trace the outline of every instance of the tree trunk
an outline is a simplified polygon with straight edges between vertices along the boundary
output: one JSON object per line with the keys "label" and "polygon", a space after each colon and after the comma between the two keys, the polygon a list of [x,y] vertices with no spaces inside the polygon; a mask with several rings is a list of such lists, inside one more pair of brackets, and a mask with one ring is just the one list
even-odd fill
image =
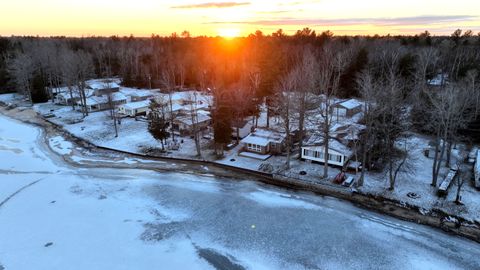
{"label": "tree trunk", "polygon": [[325,132],[324,135],[325,135],[324,144],[324,167],[323,178],[326,179],[328,178],[328,163],[329,147],[328,132]]}

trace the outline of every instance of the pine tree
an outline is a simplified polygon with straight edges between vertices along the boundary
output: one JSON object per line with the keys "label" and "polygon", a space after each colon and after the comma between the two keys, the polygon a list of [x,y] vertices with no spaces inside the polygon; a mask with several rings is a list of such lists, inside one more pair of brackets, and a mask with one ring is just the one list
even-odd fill
{"label": "pine tree", "polygon": [[149,115],[149,119],[148,130],[153,137],[161,142],[162,150],[163,152],[165,149],[165,141],[170,135],[168,131],[169,124],[166,120],[164,110],[162,105],[152,100],[150,107],[151,111]]}

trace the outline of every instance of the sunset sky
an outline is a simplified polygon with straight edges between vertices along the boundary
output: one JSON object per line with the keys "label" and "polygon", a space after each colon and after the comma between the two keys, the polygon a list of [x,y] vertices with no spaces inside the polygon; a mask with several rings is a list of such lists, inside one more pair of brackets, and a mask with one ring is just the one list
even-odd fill
{"label": "sunset sky", "polygon": [[161,35],[168,35],[174,32],[180,33],[184,30],[190,31],[192,35],[226,36],[239,35],[247,35],[259,29],[266,33],[270,33],[280,28],[289,33],[308,26],[319,32],[330,30],[338,35],[349,34],[408,34],[417,33],[427,30],[434,34],[449,34],[458,28],[472,30],[476,33],[480,31],[480,0],[404,0],[400,1],[356,0],[325,0],[257,1],[251,0],[223,1],[201,1],[183,0],[171,1],[149,0],[83,0],[79,1],[57,0],[1,0],[0,21],[0,35],[6,36],[15,35],[33,35],[48,36],[52,35],[83,36],[101,35],[105,36],[121,35],[149,36],[153,33]]}

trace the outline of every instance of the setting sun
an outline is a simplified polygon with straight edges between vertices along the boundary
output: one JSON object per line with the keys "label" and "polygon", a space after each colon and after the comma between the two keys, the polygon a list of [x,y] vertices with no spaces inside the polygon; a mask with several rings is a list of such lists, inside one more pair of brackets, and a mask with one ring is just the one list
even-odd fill
{"label": "setting sun", "polygon": [[223,29],[218,29],[218,35],[225,38],[230,39],[237,37],[240,35],[240,29],[230,28],[221,28]]}

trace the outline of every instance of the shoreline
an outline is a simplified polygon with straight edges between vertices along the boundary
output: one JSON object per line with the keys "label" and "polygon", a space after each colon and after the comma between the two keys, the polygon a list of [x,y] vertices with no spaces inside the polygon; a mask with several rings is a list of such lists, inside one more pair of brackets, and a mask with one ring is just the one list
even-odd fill
{"label": "shoreline", "polygon": [[[145,160],[162,161],[169,164],[164,165],[154,164],[142,164],[138,165],[106,163],[85,164],[63,157],[66,162],[74,166],[91,167],[114,167],[128,169],[139,169],[198,174],[207,174],[221,177],[256,181],[265,184],[297,191],[311,192],[318,195],[327,196],[351,202],[355,206],[403,220],[433,227],[448,233],[466,238],[480,243],[480,223],[467,220],[459,216],[449,214],[442,210],[434,208],[430,211],[426,211],[418,206],[376,195],[369,194],[358,191],[353,192],[343,188],[316,183],[311,183],[282,176],[254,171],[222,164],[213,161],[166,157],[159,157],[127,152],[96,145],[84,139],[80,138],[42,117],[31,108],[25,108],[19,107],[8,111],[5,106],[0,106],[0,113],[5,116],[41,128],[44,133],[43,139],[49,148],[48,139],[51,135],[62,135],[65,139],[86,150],[106,154],[111,153],[120,154],[126,157],[140,158]],[[178,164],[189,167],[187,172],[185,167],[176,166]]]}

